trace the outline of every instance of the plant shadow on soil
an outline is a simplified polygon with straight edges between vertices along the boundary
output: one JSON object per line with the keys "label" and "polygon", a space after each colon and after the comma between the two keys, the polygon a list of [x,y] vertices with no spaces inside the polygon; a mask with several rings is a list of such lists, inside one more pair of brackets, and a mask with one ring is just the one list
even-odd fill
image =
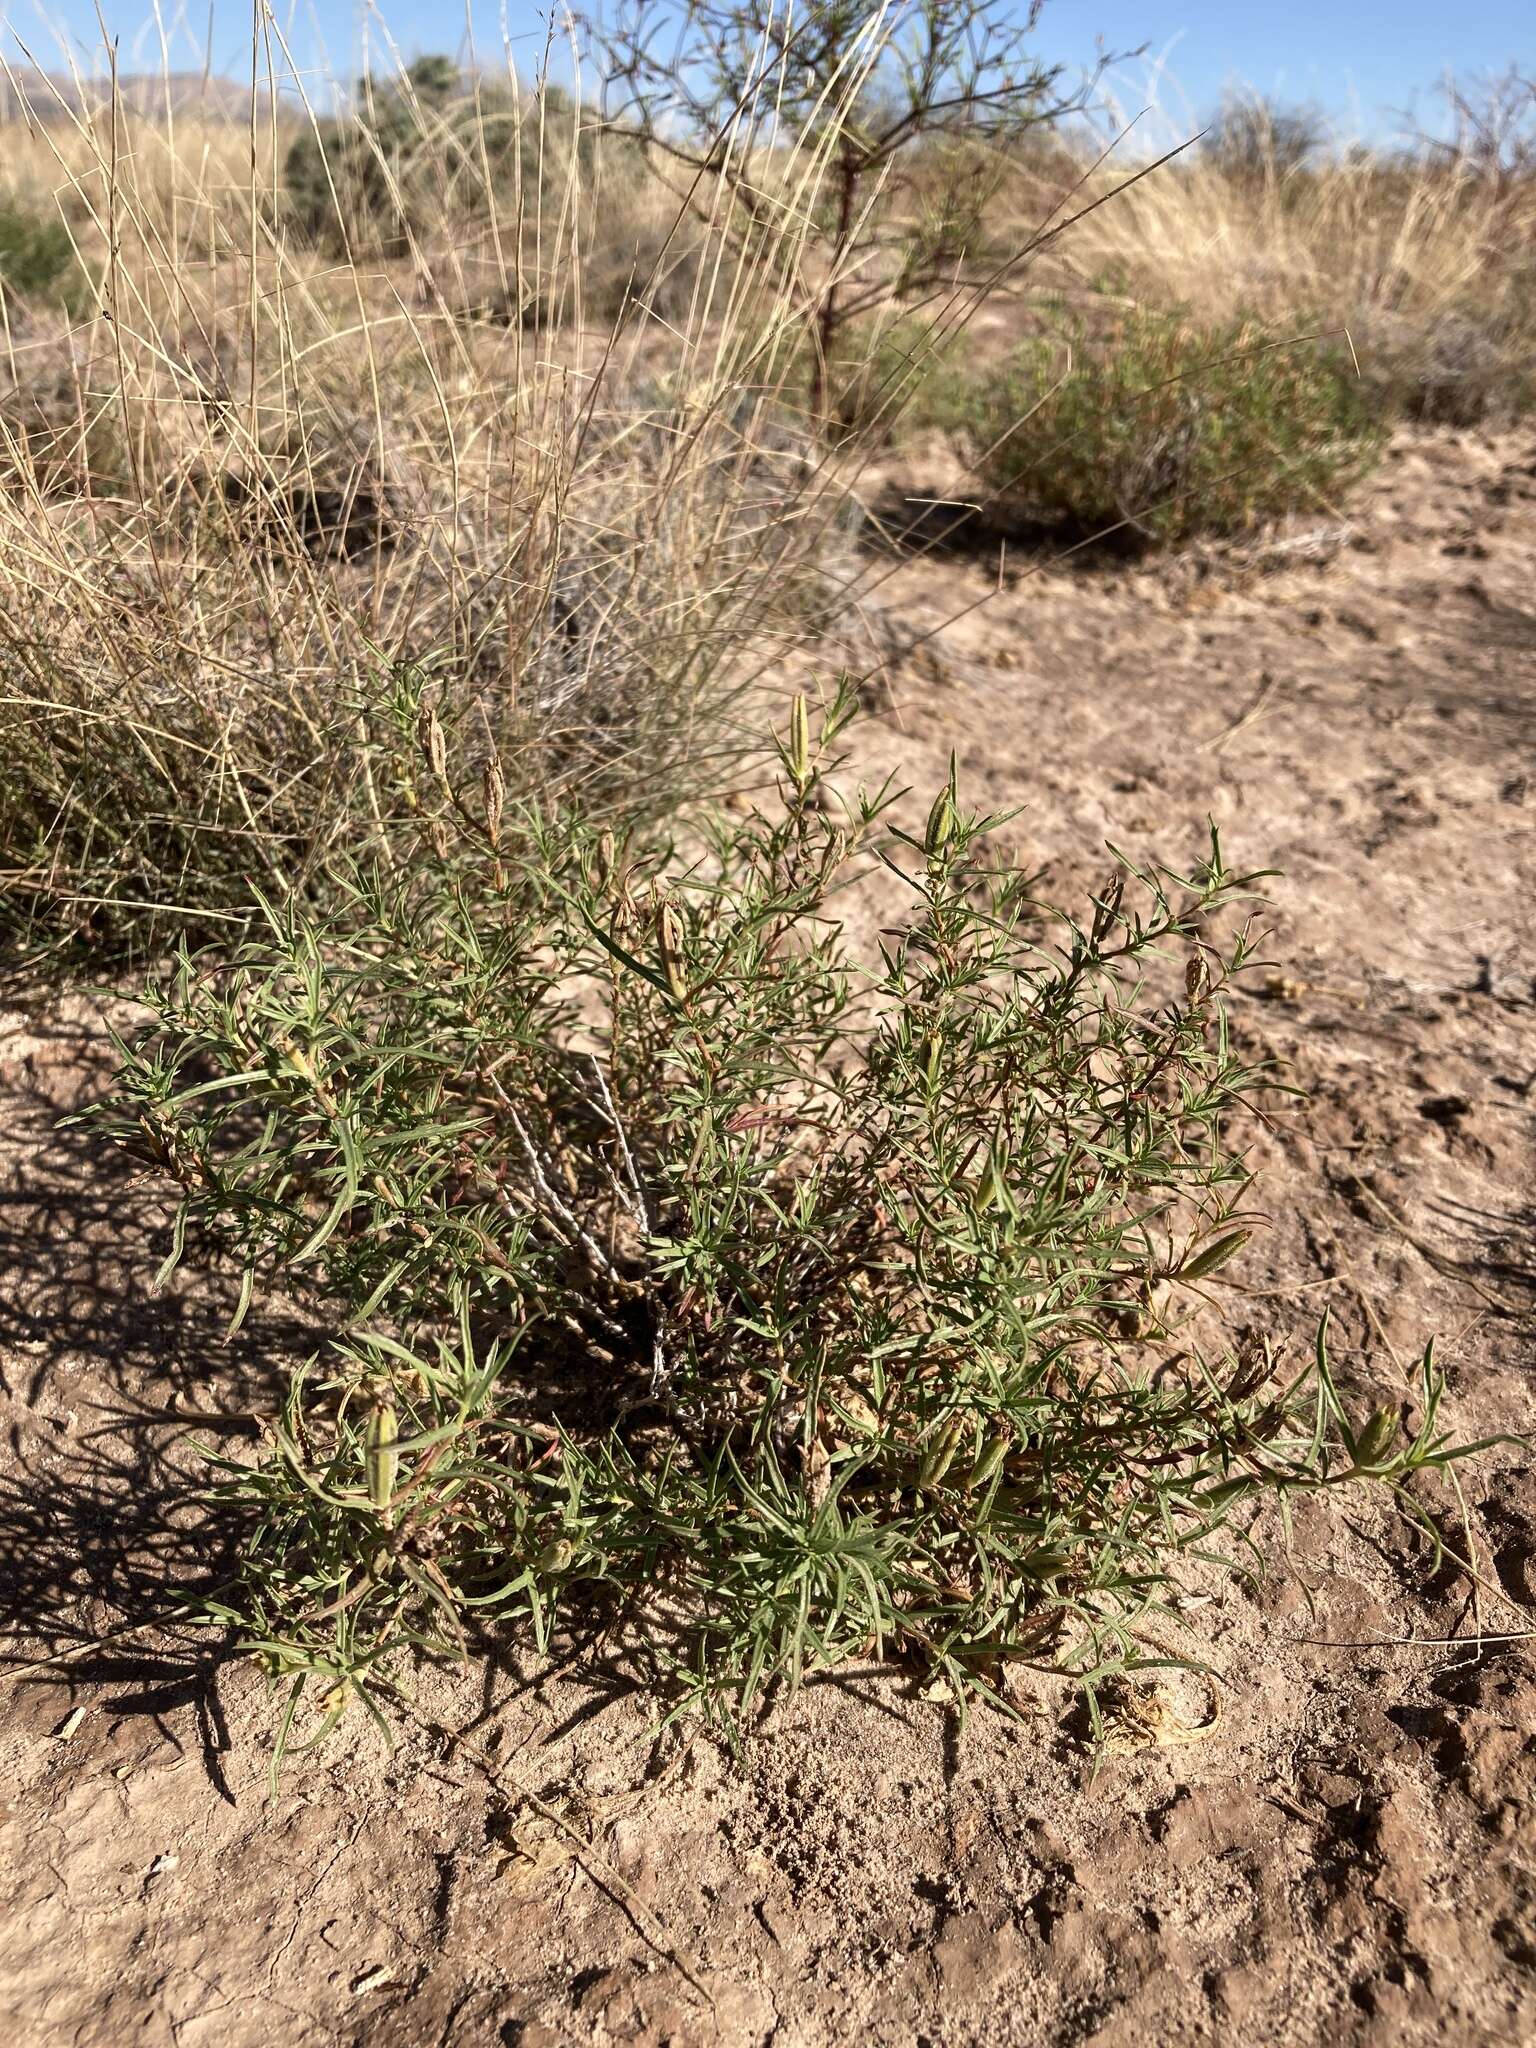
{"label": "plant shadow on soil", "polygon": [[859,540],[868,551],[902,557],[920,555],[945,559],[986,559],[1006,550],[1062,562],[1068,559],[1078,568],[1114,571],[1154,553],[1156,543],[1129,519],[1107,529],[1089,522],[1047,521],[1010,517],[983,502],[944,494],[935,488],[931,495],[894,483],[877,492],[863,511]]}
{"label": "plant shadow on soil", "polygon": [[210,1591],[233,1576],[242,1532],[240,1518],[206,1494],[209,1450],[228,1452],[254,1438],[260,1413],[275,1409],[291,1365],[314,1345],[314,1333],[295,1317],[256,1315],[236,1339],[227,1334],[233,1298],[147,1284],[171,1243],[165,1205],[139,1188],[135,1169],[84,1130],[61,1125],[76,1101],[60,1099],[48,1086],[53,1075],[100,1068],[100,1027],[28,1023],[28,1038],[40,1044],[12,1085],[11,1172],[0,1188],[0,1253],[8,1283],[0,1302],[0,1389],[12,1457],[0,1480],[0,1608],[18,1715],[39,1728],[61,1722],[81,1687],[107,1688],[102,1704],[115,1714],[160,1717],[191,1707],[216,1782],[216,1754],[229,1745],[217,1697],[217,1670],[231,1653],[227,1640],[206,1630],[157,1631],[150,1651],[142,1633],[189,1592]]}

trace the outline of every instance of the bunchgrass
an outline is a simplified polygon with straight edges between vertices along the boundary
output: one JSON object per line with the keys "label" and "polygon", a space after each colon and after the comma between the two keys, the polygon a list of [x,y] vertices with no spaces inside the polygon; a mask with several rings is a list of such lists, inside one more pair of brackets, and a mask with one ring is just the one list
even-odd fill
{"label": "bunchgrass", "polygon": [[[821,548],[844,503],[814,444],[763,374],[795,314],[800,229],[778,219],[713,241],[631,141],[585,147],[578,109],[552,89],[464,78],[443,105],[407,75],[342,120],[319,121],[276,97],[251,132],[135,112],[116,94],[31,131],[6,161],[18,203],[44,186],[96,294],[84,318],[38,307],[0,332],[0,639],[0,949],[12,957],[78,945],[106,964],[168,944],[178,931],[238,933],[257,893],[321,886],[329,853],[385,826],[355,731],[381,715],[372,682],[402,658],[433,664],[446,698],[445,723],[495,743],[515,792],[557,788],[617,813],[722,786],[740,748],[736,701],[806,633]],[[400,218],[366,224],[404,175]],[[504,146],[480,176],[470,160],[495,133]]]}
{"label": "bunchgrass", "polygon": [[[1252,1230],[1243,1130],[1271,1078],[1243,1063],[1227,1031],[1225,992],[1254,961],[1254,878],[1230,871],[1217,840],[1186,875],[1115,859],[1080,916],[1041,902],[988,852],[997,819],[970,813],[951,773],[918,830],[895,823],[893,790],[845,795],[831,755],[850,700],[836,697],[818,734],[796,700],[771,802],[616,839],[557,803],[511,805],[493,756],[473,783],[456,774],[429,695],[421,694],[413,734],[375,773],[416,779],[422,816],[393,857],[354,868],[346,905],[321,922],[290,902],[233,958],[188,959],[148,997],[154,1020],[129,1044],[101,1124],[176,1194],[173,1263],[216,1247],[244,1276],[242,1303],[275,1286],[309,1299],[338,1335],[295,1380],[256,1460],[224,1481],[249,1518],[240,1580],[202,1610],[237,1629],[287,1691],[284,1741],[308,1739],[358,1697],[382,1720],[416,1657],[454,1657],[490,1628],[536,1652],[597,1637],[644,1668],[665,1698],[735,1726],[777,1689],[870,1657],[1006,1702],[1013,1666],[1063,1673],[1087,1687],[1149,1660],[1181,1573],[1241,1562],[1255,1504],[1348,1479],[1391,1485],[1456,1455],[1436,1427],[1440,1379],[1426,1355],[1419,1416],[1344,1414],[1321,1341],[1299,1368],[1224,1330],[1209,1305]],[[842,920],[849,882],[886,891],[878,939],[857,944]]]}

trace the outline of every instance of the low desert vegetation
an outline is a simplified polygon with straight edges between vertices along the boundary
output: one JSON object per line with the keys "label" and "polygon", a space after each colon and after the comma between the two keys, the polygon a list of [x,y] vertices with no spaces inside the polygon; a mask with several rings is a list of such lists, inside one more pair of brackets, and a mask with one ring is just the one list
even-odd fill
{"label": "low desert vegetation", "polygon": [[[662,1695],[733,1725],[763,1697],[854,1658],[885,1657],[939,1679],[954,1699],[1007,1699],[1012,1665],[1061,1672],[1087,1687],[1147,1661],[1182,1567],[1242,1568],[1246,1539],[1233,1511],[1348,1480],[1393,1486],[1465,1453],[1436,1430],[1440,1381],[1427,1353],[1415,1426],[1395,1406],[1351,1418],[1335,1393],[1322,1337],[1308,1369],[1287,1375],[1261,1342],[1203,1344],[1189,1314],[1248,1239],[1240,1128],[1264,1084],[1230,1045],[1222,997],[1253,957],[1249,879],[1227,869],[1218,841],[1188,876],[1118,863],[1080,918],[1050,907],[986,851],[999,819],[970,814],[951,774],[918,833],[880,828],[894,793],[843,794],[825,758],[852,700],[834,701],[816,737],[804,698],[792,706],[775,800],[747,814],[693,815],[686,832],[614,835],[551,803],[509,811],[493,754],[474,786],[456,781],[430,699],[419,698],[414,747],[378,772],[417,780],[425,811],[417,846],[353,872],[345,904],[323,921],[290,904],[236,954],[180,958],[98,1121],[178,1191],[173,1247],[215,1244],[243,1271],[242,1303],[278,1282],[340,1325],[337,1342],[297,1375],[264,1454],[225,1482],[252,1517],[240,1580],[205,1611],[237,1627],[288,1690],[284,1729],[324,1727],[358,1697],[380,1718],[407,1651],[449,1657],[492,1622],[543,1652],[555,1636],[604,1642],[649,1666]],[[876,949],[853,947],[834,912],[852,864],[875,857],[906,903]],[[1181,969],[1172,994],[1153,994],[1158,962]]]}
{"label": "low desert vegetation", "polygon": [[[1204,139],[1079,223],[1066,252],[1082,280],[1113,299],[1184,315],[1212,328],[1249,318],[1272,337],[1319,333],[1352,354],[1364,393],[1386,422],[1406,416],[1469,425],[1506,423],[1527,409],[1534,395],[1527,368],[1536,342],[1536,159],[1536,82],[1515,73],[1448,89],[1449,131],[1367,148],[1333,132],[1316,112],[1239,96],[1204,122],[1191,117],[1183,132],[1205,129]],[[1113,154],[1084,190],[1096,197],[1109,183]],[[1128,121],[1139,109],[1127,102],[1116,113]]]}
{"label": "low desert vegetation", "polygon": [[1533,189],[1511,143],[1367,159],[1250,109],[1166,164],[1097,150],[1090,87],[1032,60],[1028,13],[962,0],[775,13],[711,1],[665,43],[644,11],[591,26],[569,90],[428,57],[362,81],[339,112],[273,88],[246,127],[111,94],[16,131],[0,177],[0,938],[35,976],[87,963],[148,1005],[96,1125],[153,1172],[173,1205],[172,1258],[230,1266],[240,1305],[296,1298],[326,1336],[255,1453],[219,1481],[247,1520],[241,1576],[190,1609],[237,1632],[287,1690],[282,1746],[408,1691],[413,1658],[461,1654],[490,1628],[639,1658],[666,1699],[736,1721],[777,1688],[871,1655],[1003,1702],[1016,1664],[1096,1685],[1151,1658],[1185,1570],[1244,1571],[1263,1557],[1262,1504],[1349,1481],[1403,1489],[1452,1461],[1431,1352],[1412,1408],[1365,1412],[1336,1388],[1322,1336],[1274,1356],[1215,1312],[1252,1228],[1243,1133],[1276,1084],[1237,1055],[1224,997],[1254,960],[1256,889],[1217,844],[1188,872],[1113,860],[1081,907],[1044,902],[958,786],[861,794],[838,759],[860,680],[844,674],[849,619],[891,566],[856,547],[863,465],[937,435],[999,524],[1066,544],[1116,533],[1164,547],[1338,501],[1399,413],[1490,420],[1524,402]]}
{"label": "low desert vegetation", "polygon": [[1343,488],[1365,470],[1383,438],[1343,349],[1267,339],[1255,323],[1203,329],[1174,314],[1135,312],[1097,333],[1085,329],[1029,342],[981,375],[948,376],[929,386],[929,411],[972,451],[972,468],[993,518],[1075,539],[1118,537],[1164,545],[1203,533],[1236,534],[1289,511],[1336,506]]}

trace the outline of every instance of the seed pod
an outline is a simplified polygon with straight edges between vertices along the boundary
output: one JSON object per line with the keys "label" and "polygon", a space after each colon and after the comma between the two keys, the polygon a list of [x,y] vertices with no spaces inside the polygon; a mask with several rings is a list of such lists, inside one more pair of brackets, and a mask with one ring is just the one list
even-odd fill
{"label": "seed pod", "polygon": [[953,839],[956,823],[955,806],[950,788],[946,786],[935,799],[930,811],[925,832],[924,849],[930,857],[937,855]]}
{"label": "seed pod", "polygon": [[1171,1277],[1185,1281],[1200,1279],[1208,1276],[1229,1261],[1248,1241],[1252,1233],[1242,1229],[1210,1243]]}
{"label": "seed pod", "polygon": [[920,1490],[938,1486],[954,1459],[967,1422],[963,1412],[956,1410],[952,1412],[939,1426],[924,1456],[918,1472],[917,1484]]}
{"label": "seed pod", "polygon": [[1351,1470],[1356,1473],[1367,1473],[1380,1468],[1386,1461],[1385,1454],[1398,1435],[1400,1423],[1399,1411],[1390,1407],[1383,1407],[1372,1414],[1357,1437]]}
{"label": "seed pod", "polygon": [[1095,943],[1102,941],[1111,930],[1119,913],[1125,886],[1125,876],[1123,870],[1116,870],[1096,906],[1092,929],[1092,938]]}
{"label": "seed pod", "polygon": [[303,1079],[313,1086],[316,1077],[314,1068],[306,1052],[288,1034],[282,1034],[275,1040],[290,1066]]}
{"label": "seed pod", "polygon": [[392,1503],[398,1470],[398,1420],[396,1412],[387,1395],[382,1395],[373,1405],[365,1431],[365,1462],[368,1494],[371,1504],[382,1513],[386,1513]]}
{"label": "seed pod", "polygon": [[937,1086],[942,1064],[943,1042],[939,1034],[934,1033],[925,1037],[922,1047],[922,1066],[930,1090]]}
{"label": "seed pod", "polygon": [[1000,1468],[1011,1441],[1008,1431],[1001,1431],[985,1441],[970,1473],[967,1483],[969,1490],[979,1490],[988,1485]]}
{"label": "seed pod", "polygon": [[1234,1374],[1227,1388],[1227,1398],[1234,1403],[1247,1400],[1257,1391],[1269,1374],[1271,1361],[1268,1349],[1262,1338],[1250,1332],[1240,1343],[1236,1357]]}
{"label": "seed pod", "polygon": [[1199,1008],[1204,1004],[1210,988],[1210,975],[1208,965],[1203,954],[1195,953],[1187,963],[1185,978],[1186,998],[1191,1008]]}
{"label": "seed pod", "polygon": [[616,855],[616,841],[612,831],[606,828],[597,839],[594,857],[593,884],[598,893],[605,892],[614,876]]}
{"label": "seed pod", "polygon": [[978,1214],[988,1210],[1017,1215],[1017,1207],[1009,1184],[1008,1171],[1010,1162],[1008,1150],[1003,1139],[995,1139],[989,1149],[987,1163],[977,1183],[973,1205]]}
{"label": "seed pod", "polygon": [[683,924],[676,907],[668,902],[662,902],[657,913],[657,938],[660,961],[668,986],[675,999],[681,1002],[687,998],[688,986],[682,970],[681,957],[684,941]]}
{"label": "seed pod", "polygon": [[505,790],[503,774],[498,756],[493,749],[485,765],[483,773],[483,794],[487,836],[494,852],[500,848],[500,831],[503,814]]}
{"label": "seed pod", "polygon": [[436,778],[441,782],[446,782],[446,746],[441,726],[433,706],[423,703],[418,720],[418,741],[423,755]]}
{"label": "seed pod", "polygon": [[791,705],[790,734],[787,756],[790,771],[799,787],[803,788],[810,779],[811,758],[807,701],[804,693],[796,692]]}
{"label": "seed pod", "polygon": [[435,855],[441,861],[446,861],[449,855],[450,847],[448,834],[440,818],[434,816],[427,823],[428,836]]}

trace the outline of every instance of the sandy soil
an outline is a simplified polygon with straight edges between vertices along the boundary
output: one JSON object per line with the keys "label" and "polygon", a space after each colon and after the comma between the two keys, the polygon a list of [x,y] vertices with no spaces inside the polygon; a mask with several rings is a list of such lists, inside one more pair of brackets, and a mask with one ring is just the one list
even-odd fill
{"label": "sandy soil", "polygon": [[[1482,1583],[1478,1596],[1379,1508],[1343,1499],[1296,1513],[1293,1559],[1255,1586],[1194,1594],[1183,1624],[1216,1676],[1169,1686],[1156,1739],[1123,1738],[1095,1774],[1067,1701],[1042,1689],[1026,1724],[953,1716],[887,1678],[812,1687],[733,1759],[705,1738],[662,1742],[619,1672],[547,1680],[500,1652],[465,1677],[434,1679],[393,1757],[362,1724],[292,1763],[269,1803],[265,1771],[273,1708],[256,1673],[197,1638],[149,1629],[88,1648],[94,1633],[144,1622],[179,1577],[217,1575],[235,1535],[195,1508],[165,1509],[196,1462],[195,1436],[239,1427],[302,1334],[269,1322],[231,1345],[206,1289],[148,1295],[160,1232],[124,1178],[56,1118],[100,1079],[101,1048],[66,1017],[16,1012],[2,1018],[0,1562],[17,1658],[70,1655],[8,1690],[0,1832],[5,2038],[19,2043],[270,2044],[754,2044],[1509,2043],[1536,2038],[1536,1647],[1523,1633],[1536,1587],[1536,1491],[1518,1450],[1463,1470]],[[1062,888],[1092,877],[1101,840],[1183,861],[1215,815],[1237,860],[1277,868],[1273,983],[1238,1007],[1243,1039],[1291,1061],[1313,1107],[1261,1141],[1273,1233],[1248,1255],[1232,1317],[1303,1344],[1326,1302],[1347,1376],[1364,1400],[1400,1390],[1427,1336],[1438,1334],[1461,1432],[1530,1427],[1536,1391],[1536,909],[1536,443],[1405,437],[1338,530],[1280,548],[1017,577],[979,609],[996,569],[957,559],[907,564],[882,594],[905,629],[934,633],[882,683],[865,751],[924,783],[955,747],[967,789],[993,806],[1025,804],[1014,843]]]}

